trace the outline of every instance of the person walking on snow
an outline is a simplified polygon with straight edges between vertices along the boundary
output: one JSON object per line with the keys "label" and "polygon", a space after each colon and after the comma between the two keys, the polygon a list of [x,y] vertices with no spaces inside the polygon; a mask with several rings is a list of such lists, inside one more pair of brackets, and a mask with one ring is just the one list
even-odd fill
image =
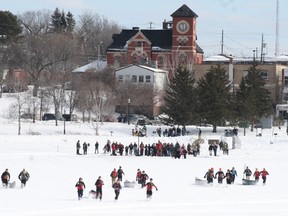
{"label": "person walking on snow", "polygon": [[1,178],[3,186],[8,188],[8,184],[10,179],[10,172],[9,174],[8,169],[7,169],[2,173]]}
{"label": "person walking on snow", "polygon": [[224,173],[220,167],[219,170],[219,171],[215,173],[215,177],[214,178],[216,179],[218,175],[218,179],[217,179],[219,184],[222,184],[224,177],[225,174]]}
{"label": "person walking on snow", "polygon": [[231,171],[230,172],[232,177],[231,182],[233,184],[237,175],[237,170],[236,172],[235,167],[232,167]]}
{"label": "person walking on snow", "polygon": [[76,188],[77,186],[78,200],[80,200],[83,196],[83,192],[86,187],[84,182],[82,181],[84,180],[80,177],[78,181],[75,186]]}
{"label": "person walking on snow", "polygon": [[23,169],[18,176],[18,178],[21,182],[21,188],[24,188],[26,186],[26,182],[30,179],[30,174],[24,169]]}
{"label": "person walking on snow", "polygon": [[110,175],[110,176],[112,180],[112,187],[113,185],[116,181],[118,175],[116,169],[117,168],[114,168]]}
{"label": "person walking on snow", "polygon": [[141,180],[141,185],[142,189],[146,184],[146,180],[150,177],[144,172],[146,171],[142,171],[140,179],[141,179],[140,182]]}
{"label": "person walking on snow", "polygon": [[100,175],[95,183],[96,189],[96,200],[99,198],[101,202],[102,198],[102,187],[104,184],[103,179],[102,181],[101,177]]}
{"label": "person walking on snow", "polygon": [[80,150],[81,146],[80,141],[79,139],[76,144],[76,154],[79,155],[80,155]]}
{"label": "person walking on snow", "polygon": [[145,185],[147,189],[146,193],[147,199],[152,198],[153,191],[152,193],[152,190],[154,186],[157,192],[158,190],[157,186],[153,183],[153,179],[151,178],[150,177],[150,181],[146,184]]}
{"label": "person walking on snow", "polygon": [[208,170],[204,176],[204,178],[208,179],[207,180],[208,185],[209,183],[213,183],[214,173],[214,169],[212,168],[210,169],[208,169]]}
{"label": "person walking on snow", "polygon": [[250,176],[252,175],[252,171],[250,170],[248,166],[247,166],[243,173],[245,174],[246,178],[246,180],[250,180]]}
{"label": "person walking on snow", "polygon": [[257,182],[259,181],[260,173],[256,167],[254,174],[253,175],[255,179],[256,183]]}
{"label": "person walking on snow", "polygon": [[119,179],[117,179],[117,180],[112,186],[114,190],[115,196],[115,200],[118,200],[118,198],[120,194],[120,190],[122,189],[121,184]]}
{"label": "person walking on snow", "polygon": [[138,184],[141,184],[141,175],[142,173],[140,169],[138,167],[136,175],[136,180]]}
{"label": "person walking on snow", "polygon": [[260,175],[261,175],[263,180],[263,184],[267,183],[266,182],[266,176],[270,174],[265,170],[265,168],[263,168],[263,169],[260,173]]}
{"label": "person walking on snow", "polygon": [[123,175],[125,175],[125,173],[123,171],[121,166],[119,166],[119,169],[117,171],[117,176],[119,181],[121,182],[122,180]]}

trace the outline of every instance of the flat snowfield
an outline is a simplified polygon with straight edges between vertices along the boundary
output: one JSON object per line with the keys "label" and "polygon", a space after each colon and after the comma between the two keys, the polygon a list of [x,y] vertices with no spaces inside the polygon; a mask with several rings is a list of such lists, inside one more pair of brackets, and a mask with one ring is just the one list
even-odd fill
{"label": "flat snowfield", "polygon": [[[256,136],[256,131],[250,132],[248,129],[245,137],[241,128],[239,131],[237,149],[230,150],[228,155],[224,155],[218,150],[217,157],[208,155],[208,140],[222,138],[224,128],[219,128],[218,133],[211,133],[212,128],[202,128],[202,137],[206,143],[201,145],[201,151],[200,156],[194,157],[190,155],[185,159],[175,159],[171,157],[125,156],[111,156],[102,152],[107,140],[120,142],[126,146],[132,142],[150,144],[160,141],[184,144],[192,143],[197,137],[198,131],[195,126],[188,126],[189,136],[171,137],[158,137],[154,132],[157,126],[148,126],[147,137],[134,137],[130,134],[134,126],[118,123],[105,123],[101,126],[97,137],[89,123],[80,123],[66,122],[66,134],[63,135],[63,121],[56,127],[54,121],[40,122],[23,121],[21,125],[21,135],[17,135],[18,124],[16,120],[7,120],[3,114],[0,120],[0,168],[1,174],[7,167],[11,175],[11,182],[16,181],[16,187],[7,189],[0,186],[0,215],[7,216],[94,216],[109,215],[126,216],[133,215],[144,216],[207,215],[235,216],[251,215],[272,216],[288,216],[288,189],[287,185],[288,173],[286,169],[288,162],[288,146],[285,125],[281,130],[277,128],[263,130],[261,138]],[[159,190],[154,189],[152,199],[146,200],[146,189],[137,185],[133,188],[126,188],[122,182],[123,187],[118,200],[114,201],[114,192],[111,186],[110,174],[113,168],[123,167],[124,174],[123,180],[135,181],[137,169],[144,170],[154,181]],[[196,184],[195,177],[202,179],[207,171],[212,166],[216,172],[220,167],[225,172],[235,166],[238,174],[234,185],[222,184],[218,184],[216,178],[213,184]],[[265,167],[268,173],[267,182],[264,186],[261,180],[257,185],[253,186],[242,185],[244,166],[249,166],[254,173],[255,168],[261,170]],[[89,197],[89,191],[95,188],[94,184],[98,176],[102,176],[104,182],[102,202]],[[31,177],[25,189],[21,189],[18,175],[23,168],[30,172]],[[78,200],[75,185],[79,177],[82,177],[86,185],[83,200]],[[87,155],[76,155],[76,140],[80,140],[81,145],[85,142],[90,143]],[[94,145],[97,140],[100,144],[100,154],[94,154]],[[0,99],[0,107],[4,106],[2,113],[6,112],[7,106],[3,105],[4,99]]]}

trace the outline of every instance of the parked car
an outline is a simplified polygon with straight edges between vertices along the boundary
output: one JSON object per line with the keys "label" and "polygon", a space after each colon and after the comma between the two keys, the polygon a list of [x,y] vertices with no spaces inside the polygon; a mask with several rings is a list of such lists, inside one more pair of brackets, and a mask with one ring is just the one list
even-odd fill
{"label": "parked car", "polygon": [[62,118],[63,117],[65,121],[77,121],[78,119],[77,115],[73,114],[69,115],[71,114],[62,114]]}
{"label": "parked car", "polygon": [[136,123],[136,125],[138,125],[143,126],[147,124],[146,120],[142,118],[139,118]]}
{"label": "parked car", "polygon": [[20,117],[23,119],[33,119],[33,114],[29,113],[23,113]]}
{"label": "parked car", "polygon": [[56,119],[54,114],[50,113],[46,113],[42,116],[42,120],[44,121],[51,120],[55,120]]}

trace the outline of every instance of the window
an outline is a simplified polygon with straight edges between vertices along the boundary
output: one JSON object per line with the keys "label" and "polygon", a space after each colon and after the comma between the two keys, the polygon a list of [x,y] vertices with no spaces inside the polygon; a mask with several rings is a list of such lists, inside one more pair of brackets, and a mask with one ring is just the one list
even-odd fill
{"label": "window", "polygon": [[288,76],[285,76],[284,79],[284,85],[287,86],[288,86]]}
{"label": "window", "polygon": [[260,74],[261,78],[265,80],[268,80],[268,72],[266,71],[261,71]]}
{"label": "window", "polygon": [[151,76],[150,75],[146,75],[146,83],[150,83],[151,81]]}
{"label": "window", "polygon": [[136,75],[132,75],[132,82],[137,82],[137,76]]}
{"label": "window", "polygon": [[145,76],[141,75],[139,77],[139,83],[144,83],[144,77]]}
{"label": "window", "polygon": [[118,78],[118,80],[119,82],[123,82],[123,75],[119,75]]}

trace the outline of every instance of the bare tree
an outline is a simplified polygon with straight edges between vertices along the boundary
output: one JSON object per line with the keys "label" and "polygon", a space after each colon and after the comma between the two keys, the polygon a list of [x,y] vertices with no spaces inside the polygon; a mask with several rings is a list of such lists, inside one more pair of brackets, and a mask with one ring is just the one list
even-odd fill
{"label": "bare tree", "polygon": [[18,119],[18,135],[21,135],[21,115],[23,111],[24,107],[28,105],[31,98],[31,96],[25,92],[21,92],[20,90],[22,87],[21,88],[21,83],[18,83],[13,86],[15,93],[10,96],[11,97],[15,99],[15,102],[11,104],[9,110],[10,110],[10,114]]}
{"label": "bare tree", "polygon": [[58,120],[62,118],[61,116],[60,107],[61,103],[63,100],[63,89],[61,85],[51,85],[46,88],[46,91],[44,91],[44,95],[47,97],[53,98],[52,99],[54,107],[55,123],[56,126],[58,126]]}
{"label": "bare tree", "polygon": [[103,123],[104,119],[111,114],[115,110],[114,99],[114,94],[112,90],[112,89],[100,82],[96,82],[89,86],[88,95],[88,99],[91,103],[91,109],[93,117],[92,126],[95,131],[95,135],[99,135],[99,122]]}
{"label": "bare tree", "polygon": [[53,34],[45,35],[28,37],[23,40],[21,44],[12,44],[5,54],[5,59],[9,64],[12,69],[18,67],[24,69],[28,74],[30,79],[30,83],[34,86],[33,92],[33,96],[37,96],[38,89],[41,84],[46,82],[45,76],[44,72],[49,72],[52,66],[65,62],[75,54],[75,50],[77,45],[74,40],[69,37],[65,35]]}
{"label": "bare tree", "polygon": [[103,55],[107,46],[111,44],[112,40],[112,35],[115,33],[119,33],[121,29],[115,22],[110,21],[104,17],[102,17],[98,14],[93,13],[89,12],[85,12],[85,13],[79,16],[79,22],[76,29],[77,34],[79,38],[81,38],[82,42],[85,52],[86,56],[91,57],[98,57],[98,54]]}
{"label": "bare tree", "polygon": [[18,17],[20,23],[22,27],[22,34],[25,36],[35,36],[40,35],[47,34],[49,29],[49,24],[52,12],[49,10],[41,10],[37,11],[27,11],[22,14],[19,14]]}
{"label": "bare tree", "polygon": [[[144,84],[142,85],[137,85],[127,81],[122,83],[117,83],[116,98],[118,109],[117,109],[121,114],[126,113],[128,100],[129,98],[131,103],[130,105],[131,113],[144,115],[148,115],[148,116],[152,115],[153,101],[154,93],[153,86]],[[133,89],[133,91],[130,90]]]}

